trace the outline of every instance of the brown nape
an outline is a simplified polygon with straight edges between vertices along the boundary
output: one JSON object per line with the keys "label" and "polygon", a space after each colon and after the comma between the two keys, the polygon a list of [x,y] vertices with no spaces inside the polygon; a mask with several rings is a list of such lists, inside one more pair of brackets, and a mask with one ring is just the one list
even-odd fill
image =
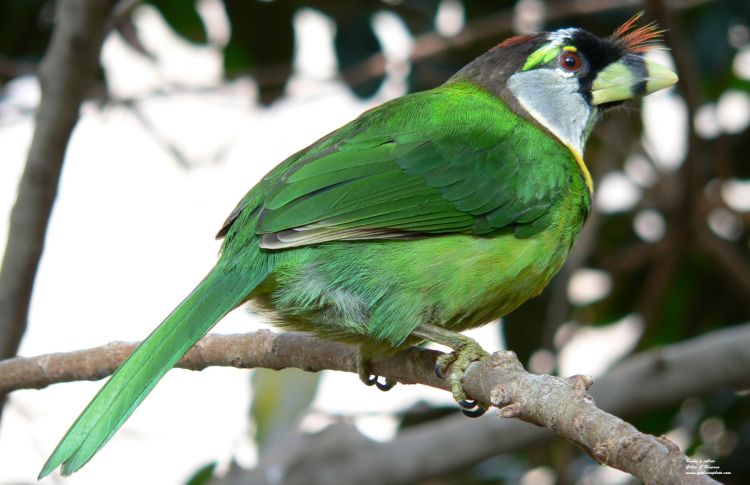
{"label": "brown nape", "polygon": [[496,46],[498,48],[505,48],[510,47],[532,41],[536,37],[543,34],[530,34],[528,35],[519,35],[511,37],[503,41]]}
{"label": "brown nape", "polygon": [[535,119],[525,110],[507,88],[506,84],[509,77],[521,70],[528,57],[543,45],[547,38],[547,33],[543,32],[537,34],[511,37],[477,58],[465,66],[450,78],[447,83],[459,81],[470,81],[498,97],[513,111],[520,116],[537,124]]}
{"label": "brown nape", "polygon": [[545,32],[533,35],[511,37],[475,59],[461,69],[448,80],[448,82],[459,80],[469,80],[479,85],[495,95],[504,97],[503,92],[508,78],[521,69],[529,55],[539,48],[544,43],[547,36]]}

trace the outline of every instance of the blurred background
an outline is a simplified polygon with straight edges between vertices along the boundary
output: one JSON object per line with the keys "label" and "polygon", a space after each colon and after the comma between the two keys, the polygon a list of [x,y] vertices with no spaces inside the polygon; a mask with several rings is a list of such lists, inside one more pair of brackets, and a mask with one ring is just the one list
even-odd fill
{"label": "blurred background", "polygon": [[[750,6],[746,0],[622,1],[318,0],[136,0],[120,2],[103,48],[97,85],[88,94],[69,145],[19,355],[29,356],[93,347],[115,340],[140,341],[211,268],[220,244],[212,236],[239,199],[273,166],[363,111],[405,93],[435,87],[470,60],[508,36],[575,25],[605,36],[639,10],[645,9],[644,22],[657,20],[665,30],[665,48],[648,54],[679,72],[680,84],[609,114],[597,125],[585,155],[597,185],[594,210],[567,264],[545,293],[502,320],[472,333],[488,351],[510,347],[533,373],[606,375],[614,365],[642,352],[669,346],[726,328],[747,332],[750,318]],[[44,479],[46,483],[93,484],[313,483],[348,482],[336,475],[337,463],[368,452],[373,456],[405,436],[437,455],[455,453],[440,444],[438,430],[447,423],[464,423],[448,393],[418,386],[398,386],[387,394],[361,385],[352,373],[211,369],[202,372],[172,371],[107,446],[74,477]],[[55,0],[0,0],[0,242],[9,232],[8,218],[32,138],[40,91],[35,73],[55,26]],[[726,474],[716,478],[725,483],[750,483],[750,409],[748,392],[708,381],[699,395],[663,394],[653,406],[630,405],[623,417],[642,431],[667,436],[695,459],[709,459]],[[461,458],[452,469],[413,471],[390,483],[633,484],[632,477],[597,464],[571,444],[551,436],[530,441],[498,434],[490,444],[474,438],[467,423]],[[0,485],[31,483],[61,435],[101,384],[82,382],[11,394],[0,423]],[[269,326],[261,318],[239,309],[215,327],[219,333],[245,332]],[[364,468],[346,479],[360,483],[382,483],[376,470]],[[491,412],[481,419],[487,423],[500,420]]]}

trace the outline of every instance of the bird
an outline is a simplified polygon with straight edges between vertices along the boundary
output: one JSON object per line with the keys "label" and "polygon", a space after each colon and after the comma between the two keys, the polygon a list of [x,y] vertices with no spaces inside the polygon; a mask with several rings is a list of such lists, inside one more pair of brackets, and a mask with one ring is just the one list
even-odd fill
{"label": "bird", "polygon": [[110,439],[169,369],[228,312],[247,303],[283,328],[359,345],[358,370],[363,382],[388,390],[395,382],[369,375],[368,362],[428,340],[453,349],[437,359],[437,371],[448,380],[454,397],[469,415],[479,415],[488,405],[469,399],[460,384],[469,363],[489,356],[475,341],[459,332],[499,319],[542,291],[563,264],[590,210],[594,185],[582,153],[596,120],[606,111],[677,83],[676,73],[644,56],[659,45],[662,32],[655,23],[637,26],[638,14],[604,38],[577,27],[511,37],[479,56],[438,87],[386,101],[286,159],[249,190],[228,217],[216,236],[224,240],[217,263],[196,287],[137,348],[104,385],[66,433],[41,470],[40,479],[59,467],[64,476],[80,469]]}

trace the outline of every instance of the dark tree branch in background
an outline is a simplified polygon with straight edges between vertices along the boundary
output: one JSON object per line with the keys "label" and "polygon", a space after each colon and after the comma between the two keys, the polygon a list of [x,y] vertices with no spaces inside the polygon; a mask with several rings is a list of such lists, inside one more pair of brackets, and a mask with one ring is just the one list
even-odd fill
{"label": "dark tree branch in background", "polygon": [[[587,378],[565,379],[527,374],[508,353],[498,353],[494,363],[473,364],[466,375],[465,386],[471,396],[491,400],[503,407],[500,413],[543,425],[586,448],[594,458],[634,474],[647,483],[667,483],[679,473],[679,483],[711,483],[705,477],[684,475],[684,456],[666,441],[638,433],[631,426],[593,406],[586,396]],[[750,324],[719,331],[682,343],[636,355],[619,365],[592,388],[599,407],[620,414],[642,413],[678,402],[686,397],[725,387],[740,389],[750,385]],[[488,419],[473,422],[462,417],[457,420],[448,419],[438,425],[427,425],[406,431],[387,445],[371,448],[356,460],[349,455],[346,464],[336,464],[337,476],[349,477],[366,471],[379,482],[408,482],[447,473],[498,453],[537,443],[550,437],[541,430]],[[293,366],[310,372],[325,369],[356,372],[356,351],[354,347],[293,333],[277,334],[262,331],[243,335],[215,335],[204,338],[178,365],[196,371],[212,365],[280,369]],[[111,373],[132,351],[136,344],[114,343],[103,347],[75,352],[28,358],[16,358],[0,363],[0,393],[25,388],[42,388],[56,382],[99,379]],[[373,372],[398,379],[401,383],[418,383],[446,389],[445,381],[437,378],[433,371],[437,351],[414,348],[391,358],[372,362]],[[445,455],[445,449],[457,450]]]}
{"label": "dark tree branch in background", "polygon": [[[463,47],[482,40],[494,38],[501,34],[511,33],[514,15],[512,8],[504,12],[492,15],[488,15],[470,22],[457,34],[449,37],[433,32],[422,34],[415,37],[409,61],[413,62],[435,56],[451,49]],[[642,7],[645,0],[559,0],[545,4],[544,18],[548,21],[575,15],[586,15],[610,10]],[[379,52],[360,62],[341,73],[341,77],[351,84],[358,85],[383,75],[386,70],[386,56]],[[261,66],[250,73],[260,85],[279,85],[285,82],[289,72],[288,63]],[[715,0],[679,0],[668,3],[670,7],[679,10],[690,8]]]}
{"label": "dark tree branch in background", "polygon": [[729,287],[736,291],[738,291],[748,304],[750,303],[747,299],[750,295],[750,262],[747,257],[746,252],[742,251],[738,245],[721,239],[710,231],[709,227],[704,227],[698,233],[696,242],[699,248],[703,250],[715,263],[716,267],[722,270],[732,283]]}
{"label": "dark tree branch in background", "polygon": [[136,120],[143,127],[144,132],[148,133],[157,144],[175,160],[180,168],[187,170],[194,165],[176,144],[171,141],[165,136],[161,134],[158,128],[144,112],[140,107],[140,103],[134,99],[130,99],[121,103],[133,116]]}
{"label": "dark tree branch in background", "polygon": [[[746,250],[740,245],[721,238],[711,231],[712,230],[705,224],[698,233],[695,241],[696,245],[714,261],[716,268],[721,270],[733,284],[728,286],[728,289],[736,293],[739,299],[745,303],[747,310],[750,315],[750,261]],[[727,204],[721,193],[721,184],[708,182],[703,191],[704,196],[700,199],[696,219],[707,220],[712,210],[718,208],[728,210],[735,216],[744,220],[746,227],[750,226],[750,213],[738,212]],[[718,174],[721,179],[726,178],[726,175]],[[721,163],[717,160],[717,166]]]}
{"label": "dark tree branch in background", "polygon": [[47,226],[57,192],[59,178],[68,141],[78,118],[81,103],[96,79],[102,42],[109,27],[108,21],[116,0],[60,0],[57,5],[56,24],[48,49],[40,65],[38,73],[42,91],[42,95],[36,118],[36,125],[24,172],[20,182],[17,199],[11,213],[9,233],[5,255],[0,270],[0,359],[15,356],[27,324],[28,310],[35,277],[43,250]]}

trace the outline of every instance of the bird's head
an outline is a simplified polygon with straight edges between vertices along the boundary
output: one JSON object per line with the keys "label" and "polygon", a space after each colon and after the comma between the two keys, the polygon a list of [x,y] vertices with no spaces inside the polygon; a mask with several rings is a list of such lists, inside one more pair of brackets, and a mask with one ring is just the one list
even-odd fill
{"label": "bird's head", "polygon": [[504,99],[508,105],[522,116],[532,119],[548,130],[562,142],[580,155],[584,145],[599,112],[633,98],[643,96],[673,85],[678,77],[667,68],[644,58],[645,52],[654,47],[660,38],[661,31],[653,24],[636,27],[640,12],[607,37],[599,37],[579,28],[566,28],[555,31],[510,38],[466,66],[455,75],[454,79],[466,79],[474,82]]}

